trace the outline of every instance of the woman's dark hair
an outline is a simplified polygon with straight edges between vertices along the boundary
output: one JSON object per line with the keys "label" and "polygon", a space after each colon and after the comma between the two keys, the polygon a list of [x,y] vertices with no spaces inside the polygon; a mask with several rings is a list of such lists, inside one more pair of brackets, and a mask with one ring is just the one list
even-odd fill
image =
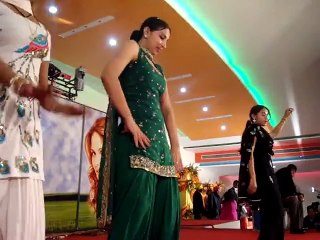
{"label": "woman's dark hair", "polygon": [[157,31],[165,29],[169,29],[171,31],[170,27],[169,27],[168,23],[161,19],[157,17],[149,17],[143,22],[139,30],[134,30],[131,34],[130,38],[131,40],[135,40],[137,43],[143,36],[143,31],[145,27],[149,27],[150,31]]}
{"label": "woman's dark hair", "polygon": [[258,114],[261,110],[266,109],[268,111],[268,115],[271,116],[270,112],[268,108],[262,105],[255,105],[250,109],[249,116],[250,120],[247,121],[245,128],[242,134],[241,142],[241,146],[240,153],[242,153],[244,151],[243,146],[244,148],[243,143],[246,142],[248,137],[246,136],[245,135],[246,130],[250,127],[249,126],[253,124],[253,119],[252,115],[254,115]]}
{"label": "woman's dark hair", "polygon": [[270,111],[266,106],[260,105],[256,105],[252,107],[250,111],[249,116],[250,120],[248,120],[246,124],[246,129],[251,123],[252,125],[253,120],[252,115],[255,115],[259,113],[262,109],[266,109],[268,112],[268,114],[271,118],[271,114]]}

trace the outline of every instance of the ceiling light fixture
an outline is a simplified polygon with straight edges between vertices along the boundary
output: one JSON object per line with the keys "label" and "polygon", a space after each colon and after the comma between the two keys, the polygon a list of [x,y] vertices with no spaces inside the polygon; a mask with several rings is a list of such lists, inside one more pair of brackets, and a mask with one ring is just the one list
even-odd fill
{"label": "ceiling light fixture", "polygon": [[96,20],[80,26],[76,28],[70,30],[66,32],[59,34],[60,37],[65,38],[66,38],[79,33],[98,26],[109,22],[115,19],[115,17],[113,16],[108,16],[104,17],[97,19]]}
{"label": "ceiling light fixture", "polygon": [[205,106],[201,109],[205,112],[209,111],[208,110],[208,107],[206,106]]}
{"label": "ceiling light fixture", "polygon": [[221,125],[220,129],[223,131],[227,130],[226,129],[226,125]]}
{"label": "ceiling light fixture", "polygon": [[112,48],[113,47],[117,45],[117,40],[113,38],[110,38],[109,40],[109,44]]}
{"label": "ceiling light fixture", "polygon": [[48,8],[48,9],[51,14],[56,14],[58,12],[58,8],[56,6],[52,5]]}
{"label": "ceiling light fixture", "polygon": [[184,87],[181,87],[180,90],[181,93],[184,93],[188,90]]}

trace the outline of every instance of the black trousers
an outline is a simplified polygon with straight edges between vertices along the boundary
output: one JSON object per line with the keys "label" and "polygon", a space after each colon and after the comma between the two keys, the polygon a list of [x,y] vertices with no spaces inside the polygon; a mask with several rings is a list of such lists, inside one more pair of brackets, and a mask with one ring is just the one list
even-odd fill
{"label": "black trousers", "polygon": [[261,227],[259,236],[257,240],[284,240],[283,212],[282,202],[280,194],[278,185],[274,177],[269,179],[267,179],[260,184],[258,182],[258,186],[261,198],[260,208],[261,214]]}

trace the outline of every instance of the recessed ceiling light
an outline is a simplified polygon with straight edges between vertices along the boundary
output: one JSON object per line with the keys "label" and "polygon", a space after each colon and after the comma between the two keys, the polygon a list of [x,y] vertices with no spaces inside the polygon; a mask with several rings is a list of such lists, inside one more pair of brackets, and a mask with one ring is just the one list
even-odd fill
{"label": "recessed ceiling light", "polygon": [[113,47],[117,45],[117,40],[113,38],[110,38],[109,40],[109,44],[112,48]]}
{"label": "recessed ceiling light", "polygon": [[52,5],[51,5],[48,10],[50,10],[48,11],[52,14],[56,14],[58,12],[58,8],[56,6]]}
{"label": "recessed ceiling light", "polygon": [[208,112],[209,108],[207,106],[203,106],[205,107],[202,107],[202,111],[207,112]]}
{"label": "recessed ceiling light", "polygon": [[226,130],[226,125],[221,125],[221,127],[220,127],[222,131]]}
{"label": "recessed ceiling light", "polygon": [[180,90],[181,93],[184,93],[188,90],[184,87],[181,87]]}

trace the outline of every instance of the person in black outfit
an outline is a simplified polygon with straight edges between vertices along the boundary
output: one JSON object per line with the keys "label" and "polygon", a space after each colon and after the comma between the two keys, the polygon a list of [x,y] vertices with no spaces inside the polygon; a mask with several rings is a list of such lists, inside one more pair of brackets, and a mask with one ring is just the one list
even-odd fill
{"label": "person in black outfit", "polygon": [[193,209],[194,219],[201,219],[203,214],[204,214],[204,205],[202,195],[201,193],[202,191],[201,187],[197,188],[193,195]]}
{"label": "person in black outfit", "polygon": [[293,178],[298,168],[293,164],[289,164],[288,166],[277,171],[276,175],[282,199],[283,206],[289,210],[290,226],[290,233],[304,233],[303,224],[303,194],[299,193],[293,180]]}
{"label": "person in black outfit", "polygon": [[239,181],[237,180],[236,179],[233,183],[233,187],[232,187],[226,191],[223,197],[223,200],[226,201],[230,201],[234,200],[236,201],[238,200],[238,196],[237,191],[238,193],[238,187]]}
{"label": "person in black outfit", "polygon": [[292,108],[287,109],[280,123],[268,133],[264,128],[267,124],[270,116],[270,112],[267,107],[261,105],[257,105],[252,107],[249,114],[250,119],[247,123],[242,136],[240,153],[241,157],[239,173],[239,184],[238,197],[242,199],[247,199],[247,201],[261,199],[260,203],[261,219],[261,227],[258,239],[261,240],[284,240],[283,213],[282,203],[279,189],[274,171],[271,157],[273,154],[273,138],[278,135],[287,119],[291,114],[293,110]]}

